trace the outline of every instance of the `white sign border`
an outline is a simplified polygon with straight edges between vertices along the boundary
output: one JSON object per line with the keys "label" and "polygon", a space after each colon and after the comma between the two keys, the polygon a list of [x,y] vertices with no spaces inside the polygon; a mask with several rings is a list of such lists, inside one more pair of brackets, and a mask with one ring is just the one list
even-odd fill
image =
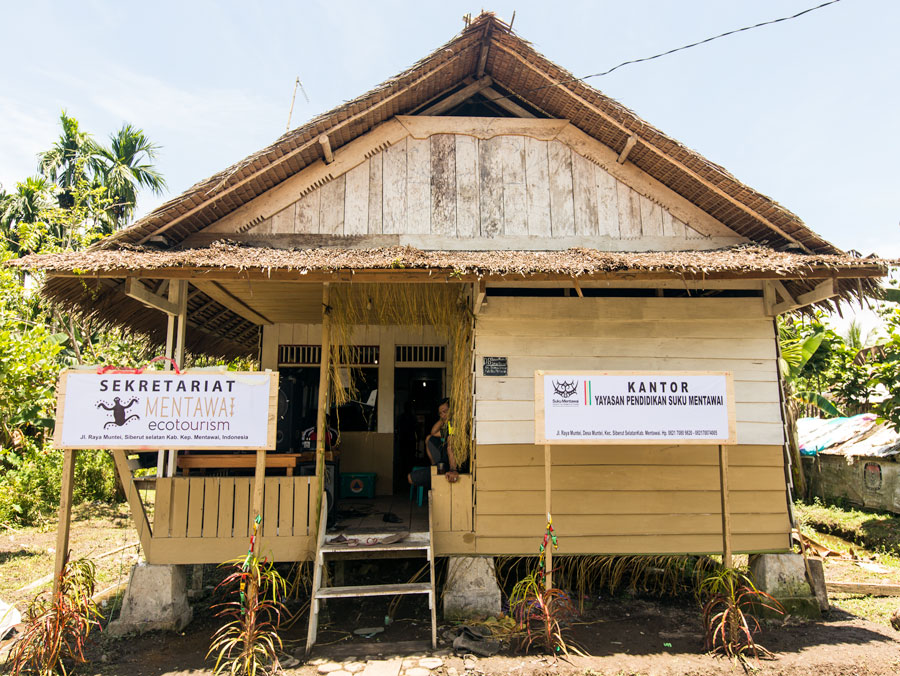
{"label": "white sign border", "polygon": [[[736,412],[733,373],[729,371],[582,371],[577,368],[567,370],[535,370],[535,445],[643,445],[648,446],[682,444],[687,445],[737,445]],[[724,376],[726,380],[726,389],[729,435],[727,439],[705,439],[670,437],[664,440],[651,441],[635,439],[547,439],[545,433],[544,377],[576,374],[583,377],[602,376],[659,376],[663,377],[692,376]]]}
{"label": "white sign border", "polygon": [[[213,445],[191,448],[191,450],[222,450],[229,451],[252,450],[274,450],[276,445],[279,375],[278,371],[264,370],[266,371],[221,372],[224,374],[236,376],[247,375],[257,376],[264,375],[269,376],[269,410],[267,424],[266,446],[219,446]],[[92,373],[81,369],[65,369],[60,374],[57,386],[57,401],[53,440],[53,448],[58,450],[71,449],[85,449],[85,445],[66,445],[62,443],[63,421],[65,406],[65,397],[67,378],[70,373],[77,374]],[[126,445],[106,445],[89,448],[96,448],[112,450],[143,451],[168,450],[173,447],[172,442],[152,446]],[[188,369],[177,374],[173,371],[164,371],[148,370],[143,373],[174,376],[183,375],[218,375],[218,372],[204,369]],[[110,371],[110,375],[121,375],[115,371]]]}

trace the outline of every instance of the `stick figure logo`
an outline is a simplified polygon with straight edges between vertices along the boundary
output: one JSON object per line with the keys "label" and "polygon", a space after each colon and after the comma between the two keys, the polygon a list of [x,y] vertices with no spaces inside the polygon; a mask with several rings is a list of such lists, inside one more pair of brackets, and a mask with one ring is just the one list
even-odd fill
{"label": "stick figure logo", "polygon": [[132,414],[126,417],[126,410],[139,401],[138,398],[134,398],[126,404],[122,404],[119,397],[115,397],[113,405],[103,401],[98,401],[95,407],[112,412],[113,419],[104,424],[104,429],[108,429],[112,425],[120,427],[133,420],[141,418],[136,414]]}
{"label": "stick figure logo", "polygon": [[563,398],[567,399],[577,394],[577,385],[576,381],[563,381],[553,380],[552,385],[554,390],[554,394]]}

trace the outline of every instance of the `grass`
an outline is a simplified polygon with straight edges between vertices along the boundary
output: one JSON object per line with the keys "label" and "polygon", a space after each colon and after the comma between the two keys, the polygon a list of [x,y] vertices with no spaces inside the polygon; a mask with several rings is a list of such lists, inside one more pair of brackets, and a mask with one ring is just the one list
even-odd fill
{"label": "grass", "polygon": [[794,506],[800,523],[814,528],[817,532],[835,535],[873,551],[882,551],[900,556],[900,519],[895,515],[889,513],[866,511],[823,503],[817,499],[812,503],[796,502]]}
{"label": "grass", "polygon": [[[51,587],[49,583],[25,592],[17,592],[20,588],[52,572],[55,558],[56,534],[56,522],[53,518],[40,526],[11,529],[0,527],[0,598],[24,611],[29,601],[40,591]],[[70,543],[74,558],[91,558],[138,539],[126,504],[112,505],[98,503],[86,503],[73,508]],[[127,578],[138,550],[132,548],[97,561],[96,581],[98,591]]]}
{"label": "grass", "polygon": [[[869,572],[849,559],[826,558],[823,563],[827,581],[900,584],[900,519],[891,514],[865,511],[833,505],[827,505],[817,500],[811,504],[798,502],[794,505],[801,531],[805,535],[834,551],[848,555],[851,551],[860,559],[872,561],[885,568],[887,572]],[[829,595],[830,602],[843,611],[876,623],[889,626],[891,614],[900,606],[898,597],[879,597],[842,593]]]}

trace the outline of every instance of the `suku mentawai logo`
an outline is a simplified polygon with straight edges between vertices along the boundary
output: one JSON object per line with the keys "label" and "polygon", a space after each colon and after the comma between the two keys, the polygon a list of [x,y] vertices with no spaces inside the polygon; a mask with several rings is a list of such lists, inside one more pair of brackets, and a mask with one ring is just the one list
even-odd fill
{"label": "suku mentawai logo", "polygon": [[552,405],[556,407],[565,406],[579,406],[577,381],[553,380],[551,382],[553,389]]}
{"label": "suku mentawai logo", "polygon": [[133,414],[126,416],[126,410],[139,401],[138,398],[134,398],[126,404],[122,404],[119,397],[115,397],[113,405],[103,401],[98,401],[95,407],[112,412],[113,419],[105,423],[103,427],[107,429],[111,426],[115,426],[120,427],[133,420],[141,418],[137,414]]}

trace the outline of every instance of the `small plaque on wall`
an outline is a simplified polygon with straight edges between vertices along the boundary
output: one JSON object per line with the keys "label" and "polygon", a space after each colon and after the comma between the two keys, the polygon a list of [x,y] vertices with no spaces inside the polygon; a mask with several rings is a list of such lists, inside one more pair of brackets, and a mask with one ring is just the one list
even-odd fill
{"label": "small plaque on wall", "polygon": [[483,376],[508,376],[508,366],[507,357],[494,357],[485,356],[483,359]]}

